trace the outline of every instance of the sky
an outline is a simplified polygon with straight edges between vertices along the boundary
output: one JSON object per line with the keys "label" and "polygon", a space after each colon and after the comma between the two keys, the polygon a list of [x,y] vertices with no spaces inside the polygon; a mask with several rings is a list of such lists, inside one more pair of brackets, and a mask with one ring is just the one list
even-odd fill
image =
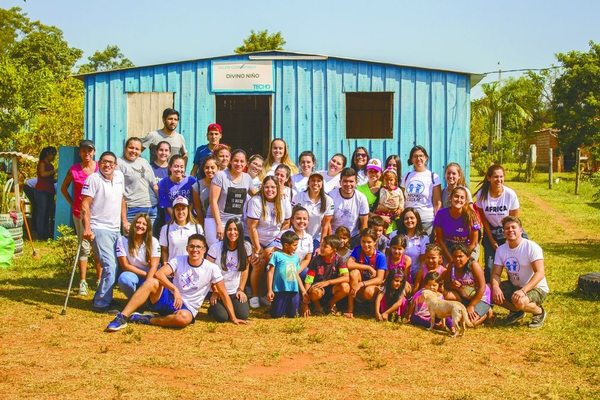
{"label": "sky", "polygon": [[[312,0],[294,1],[223,1],[89,0],[0,0],[0,8],[19,6],[31,19],[60,28],[70,45],[83,50],[86,57],[109,45],[118,45],[126,57],[138,66],[232,54],[252,30],[280,31],[286,41],[285,50],[385,62],[389,63],[479,73],[501,70],[548,67],[556,63],[555,53],[573,50],[588,51],[590,40],[600,42],[600,1],[510,0],[499,1],[431,0],[405,1]],[[473,99],[482,95],[479,84],[472,91]],[[481,83],[499,79],[496,73],[487,76]]]}

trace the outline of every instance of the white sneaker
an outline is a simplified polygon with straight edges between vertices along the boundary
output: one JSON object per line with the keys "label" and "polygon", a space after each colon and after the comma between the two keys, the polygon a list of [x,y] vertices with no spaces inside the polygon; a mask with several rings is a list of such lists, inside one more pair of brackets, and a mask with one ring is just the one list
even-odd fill
{"label": "white sneaker", "polygon": [[249,300],[249,304],[251,308],[255,309],[260,307],[260,303],[259,298],[255,296],[256,297],[251,297]]}
{"label": "white sneaker", "polygon": [[79,286],[79,290],[78,294],[81,296],[87,296],[88,294],[88,285],[86,281],[85,280],[81,280]]}

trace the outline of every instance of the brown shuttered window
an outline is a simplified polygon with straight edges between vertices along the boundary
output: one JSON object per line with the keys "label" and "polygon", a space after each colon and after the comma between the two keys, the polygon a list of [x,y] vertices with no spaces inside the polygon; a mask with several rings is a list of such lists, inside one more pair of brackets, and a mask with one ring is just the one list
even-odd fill
{"label": "brown shuttered window", "polygon": [[349,139],[388,139],[393,137],[393,129],[392,125],[393,117],[393,92],[354,92],[352,93],[346,93],[346,137]]}

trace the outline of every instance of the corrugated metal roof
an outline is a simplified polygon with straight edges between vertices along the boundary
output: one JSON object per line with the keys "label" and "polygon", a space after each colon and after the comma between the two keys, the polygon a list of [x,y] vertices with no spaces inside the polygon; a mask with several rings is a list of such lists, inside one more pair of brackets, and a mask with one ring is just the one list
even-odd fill
{"label": "corrugated metal roof", "polygon": [[470,76],[470,84],[472,88],[479,83],[487,74],[436,68],[393,63],[369,60],[318,54],[278,50],[269,50],[240,54],[236,54],[222,55],[214,57],[209,57],[176,61],[172,62],[147,65],[96,72],[78,74],[74,74],[73,77],[82,79],[83,77],[108,73],[119,71],[124,71],[157,66],[178,64],[182,63],[243,56],[247,56],[251,59],[296,60],[326,60],[330,58],[340,60],[359,62],[365,62],[385,65],[389,65],[426,70],[448,72],[462,74]]}

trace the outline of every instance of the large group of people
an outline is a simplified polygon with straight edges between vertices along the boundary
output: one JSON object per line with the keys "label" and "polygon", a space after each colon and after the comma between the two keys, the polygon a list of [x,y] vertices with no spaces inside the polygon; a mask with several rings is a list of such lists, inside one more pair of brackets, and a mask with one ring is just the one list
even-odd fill
{"label": "large group of people", "polygon": [[[220,322],[247,323],[251,308],[268,307],[272,318],[318,315],[325,313],[353,318],[356,312],[366,312],[379,320],[402,320],[428,328],[431,322],[422,290],[434,291],[440,298],[463,302],[473,326],[494,319],[493,304],[510,309],[506,323],[516,323],[527,313],[533,314],[529,327],[542,327],[547,314],[542,304],[548,292],[541,248],[524,235],[519,215],[519,201],[514,191],[504,185],[504,169],[499,165],[490,166],[476,193],[469,192],[462,167],[454,162],[447,164],[443,180],[428,168],[428,152],[423,146],[414,146],[407,161],[410,170],[403,173],[400,156],[389,155],[384,163],[359,146],[348,159],[341,153],[334,154],[321,171],[311,150],[301,152],[296,166],[284,139],[273,139],[266,155],[249,155],[242,149],[230,149],[219,123],[208,125],[207,142],[194,152],[193,166],[187,166],[188,154],[183,137],[176,131],[179,113],[169,108],[163,114],[164,127],[141,138],[131,137],[126,141],[122,158],[107,150],[94,162],[95,145],[87,139],[80,143],[81,161],[70,169],[61,190],[71,205],[82,250],[80,257],[81,274],[80,293],[88,292],[85,271],[92,247],[102,270],[91,308],[101,313],[114,309],[113,288],[116,284],[129,300],[105,330],[118,331],[130,322],[180,328],[193,323],[206,298],[209,317]],[[452,321],[440,320],[433,322],[454,332]],[[140,156],[148,147],[151,163]],[[502,269],[507,271],[508,281],[501,281]],[[50,171],[41,160],[39,172]],[[144,306],[153,313],[139,313]],[[67,191],[72,182],[73,196]]]}

